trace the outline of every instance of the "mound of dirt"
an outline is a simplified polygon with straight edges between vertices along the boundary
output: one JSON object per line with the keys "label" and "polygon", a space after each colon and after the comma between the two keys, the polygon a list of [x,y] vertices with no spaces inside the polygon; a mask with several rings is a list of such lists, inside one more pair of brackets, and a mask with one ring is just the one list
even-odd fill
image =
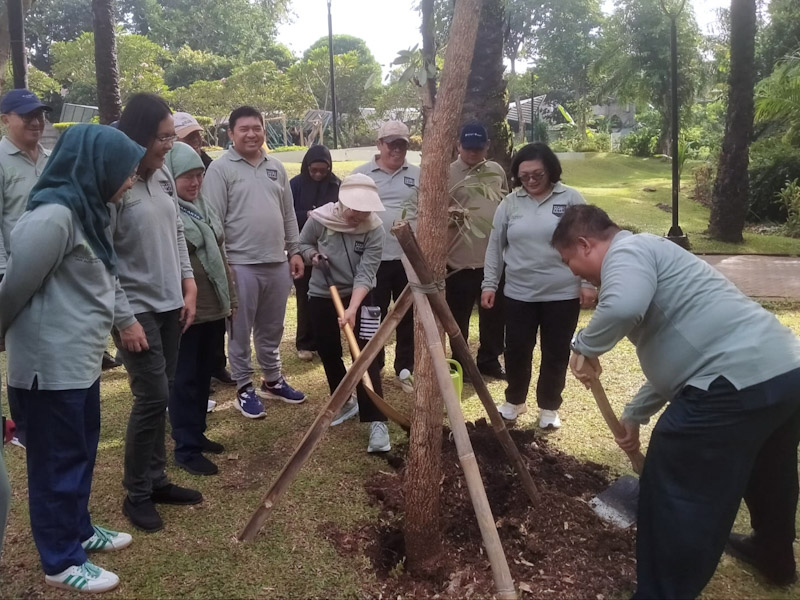
{"label": "mound of dirt", "polygon": [[[490,426],[482,419],[468,427],[488,497],[513,578],[522,595],[535,598],[585,598],[595,600],[623,597],[635,589],[634,531],[621,530],[602,521],[586,503],[610,485],[608,469],[602,465],[580,461],[549,446],[546,439],[529,430],[510,430],[511,435],[529,465],[529,470],[541,493],[540,504],[532,506]],[[369,557],[378,579],[378,588],[364,591],[377,597],[408,598],[490,598],[493,592],[492,576],[454,443],[446,430],[443,441],[441,497],[442,525],[445,554],[442,558],[440,576],[428,581],[414,580],[404,570],[405,551],[403,536],[403,460],[396,455],[389,463],[395,470],[377,472],[364,484],[368,494],[381,509],[379,523],[368,524],[353,532],[341,532],[328,523],[319,530],[345,557],[362,551]]]}

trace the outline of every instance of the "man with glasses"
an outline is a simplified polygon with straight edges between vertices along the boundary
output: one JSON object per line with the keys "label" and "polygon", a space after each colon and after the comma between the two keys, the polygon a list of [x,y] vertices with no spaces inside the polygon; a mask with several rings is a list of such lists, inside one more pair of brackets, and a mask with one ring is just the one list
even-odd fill
{"label": "man with glasses", "polygon": [[[40,143],[44,128],[44,112],[53,110],[42,102],[34,93],[26,89],[14,89],[5,94],[0,101],[0,119],[5,127],[6,134],[0,142],[0,281],[5,273],[7,260],[10,249],[10,233],[19,218],[26,209],[29,194],[44,169],[49,153]],[[25,440],[25,419],[20,406],[10,400],[10,412],[17,429],[12,443],[24,448]]]}
{"label": "man with glasses", "polygon": [[[397,299],[407,283],[405,271],[400,259],[403,253],[397,240],[390,231],[395,222],[402,217],[411,223],[412,228],[416,229],[417,210],[420,175],[420,167],[408,163],[406,156],[409,144],[409,128],[400,121],[385,121],[379,128],[377,146],[379,153],[369,162],[354,169],[353,173],[366,174],[375,181],[385,212],[376,213],[382,219],[386,233],[382,256],[382,261],[377,273],[377,282],[374,291],[376,300],[381,309],[382,319],[386,316],[390,302]],[[407,393],[413,392],[412,376],[414,360],[413,317],[410,310],[400,323],[396,331],[396,346],[394,368],[401,387]],[[377,360],[380,365],[385,364],[382,351]]]}

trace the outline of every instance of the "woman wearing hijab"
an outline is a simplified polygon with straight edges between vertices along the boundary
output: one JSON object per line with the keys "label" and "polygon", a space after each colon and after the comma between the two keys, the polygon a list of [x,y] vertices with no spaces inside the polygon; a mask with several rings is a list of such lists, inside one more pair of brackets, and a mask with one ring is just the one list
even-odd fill
{"label": "woman wearing hijab", "polygon": [[[365,345],[371,336],[362,327],[362,304],[375,285],[377,270],[380,264],[385,234],[381,219],[374,213],[385,210],[380,200],[375,182],[364,174],[355,174],[347,177],[341,183],[338,202],[324,205],[311,211],[300,237],[300,249],[305,260],[316,266],[321,259],[326,259],[330,268],[332,283],[337,289],[346,308],[343,320],[339,319],[329,291],[329,285],[321,269],[314,269],[309,286],[309,311],[313,333],[331,391],[335,390],[345,375],[346,369],[343,363],[340,328],[347,322],[353,328],[361,346]],[[351,398],[331,425],[337,425],[359,413],[361,422],[370,422],[369,452],[388,452],[391,448],[385,416],[374,406],[361,383],[357,387],[357,402]],[[382,395],[379,364],[375,360],[368,369],[376,394]]]}
{"label": "woman wearing hijab", "polygon": [[117,259],[107,231],[110,221],[108,203],[117,203],[135,181],[137,166],[146,150],[113,128],[96,125],[75,125],[62,134],[39,181],[32,190],[26,211],[12,232],[13,248],[0,290],[0,335],[4,335],[8,354],[9,393],[27,408],[27,462],[29,505],[32,532],[49,585],[84,592],[103,592],[118,586],[118,576],[90,563],[87,551],[110,551],[126,547],[133,540],[129,534],[111,531],[92,524],[88,504],[100,430],[100,403],[99,382],[102,356],[114,316]]}
{"label": "woman wearing hijab", "polygon": [[224,237],[222,224],[206,207],[200,194],[205,169],[201,158],[193,148],[177,141],[166,157],[166,164],[175,179],[180,213],[184,228],[184,234],[197,288],[196,316],[194,323],[182,334],[174,382],[169,401],[169,415],[175,447],[175,459],[178,466],[195,475],[212,475],[218,472],[218,466],[202,455],[203,451],[218,454],[224,451],[223,445],[205,438],[208,390],[217,358],[211,350],[225,331],[225,320],[236,306],[235,289],[230,274],[223,248]]}
{"label": "woman wearing hijab", "polygon": [[[303,159],[300,174],[290,180],[290,186],[293,194],[294,204],[299,230],[302,231],[311,211],[326,204],[337,202],[340,181],[332,171],[332,159],[329,149],[323,145],[315,145],[308,150]],[[297,308],[297,321],[296,346],[298,358],[304,361],[311,361],[316,348],[310,321],[308,302],[309,284],[313,268],[307,268],[303,277],[294,281],[296,290]]]}

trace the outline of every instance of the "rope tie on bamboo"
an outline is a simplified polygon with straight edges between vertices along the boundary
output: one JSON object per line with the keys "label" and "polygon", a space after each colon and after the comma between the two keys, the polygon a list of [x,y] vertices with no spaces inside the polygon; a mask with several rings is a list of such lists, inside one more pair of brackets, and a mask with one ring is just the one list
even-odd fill
{"label": "rope tie on bamboo", "polygon": [[445,290],[445,283],[443,279],[426,284],[408,282],[408,284],[413,291],[428,295],[433,295]]}

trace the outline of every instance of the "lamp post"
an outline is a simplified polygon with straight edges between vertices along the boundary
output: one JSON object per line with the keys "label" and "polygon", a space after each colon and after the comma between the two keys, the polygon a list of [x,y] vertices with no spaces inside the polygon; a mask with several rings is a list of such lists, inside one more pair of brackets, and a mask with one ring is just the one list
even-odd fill
{"label": "lamp post", "polygon": [[659,0],[662,10],[670,19],[671,29],[670,33],[671,83],[671,124],[672,200],[672,225],[666,237],[684,248],[689,249],[688,238],[679,225],[679,205],[678,201],[680,185],[679,159],[678,155],[679,149],[679,118],[678,95],[678,61],[677,38],[677,20],[685,5],[685,0],[680,0],[673,10],[667,8],[665,0]]}
{"label": "lamp post", "polygon": [[338,149],[337,119],[336,100],[335,87],[333,38],[332,29],[331,0],[327,0],[328,18],[328,30],[329,52],[330,86],[331,94],[332,116],[333,138],[333,145],[334,149]]}
{"label": "lamp post", "polygon": [[23,3],[22,0],[7,0],[8,21],[10,40],[14,88],[27,88],[27,62],[25,52],[24,19]]}

